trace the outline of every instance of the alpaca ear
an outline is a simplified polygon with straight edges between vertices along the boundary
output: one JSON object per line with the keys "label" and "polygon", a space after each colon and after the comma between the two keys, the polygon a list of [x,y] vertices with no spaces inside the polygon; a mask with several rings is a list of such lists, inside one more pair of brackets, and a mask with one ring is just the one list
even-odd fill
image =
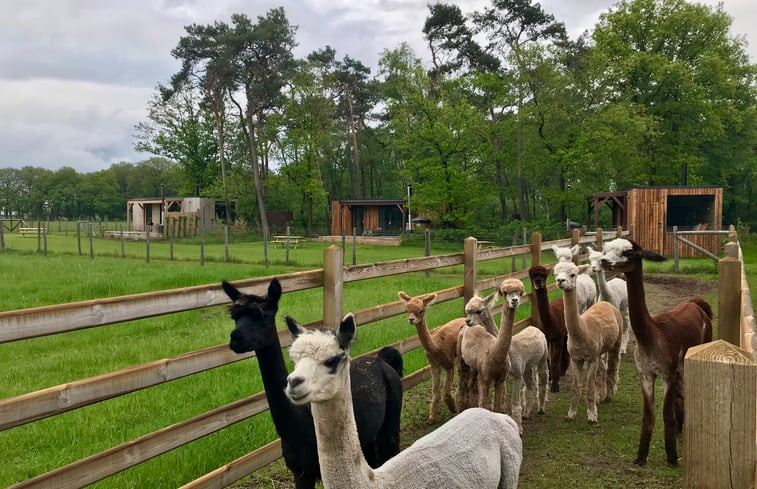
{"label": "alpaca ear", "polygon": [[667,259],[663,256],[657,253],[651,251],[643,250],[641,252],[641,257],[644,259],[655,262],[661,262],[666,260]]}
{"label": "alpaca ear", "polygon": [[242,294],[242,293],[227,281],[222,281],[222,285],[223,289],[226,294],[232,301],[236,301]]}
{"label": "alpaca ear", "polygon": [[356,327],[354,315],[352,313],[348,313],[344,318],[337,330],[337,339],[341,349],[347,351],[354,337]]}
{"label": "alpaca ear", "polygon": [[285,316],[285,321],[290,332],[294,340],[295,339],[302,334],[306,333],[308,330],[302,327],[292,318],[288,315]]}
{"label": "alpaca ear", "polygon": [[424,305],[428,305],[434,301],[437,297],[437,293],[430,293],[432,294],[427,294],[423,297],[422,302],[423,300]]}
{"label": "alpaca ear", "polygon": [[576,244],[571,248],[570,249],[571,254],[574,256],[578,255],[580,251],[580,245]]}
{"label": "alpaca ear", "polygon": [[269,285],[267,295],[267,301],[272,303],[277,304],[280,299],[282,295],[282,288],[280,283],[277,278],[273,278]]}
{"label": "alpaca ear", "polygon": [[502,294],[501,291],[499,287],[495,287],[495,290],[488,295],[484,299],[485,304],[490,308],[496,303],[497,298]]}
{"label": "alpaca ear", "polygon": [[410,301],[411,299],[411,297],[403,291],[399,291],[398,293],[398,297],[406,302]]}
{"label": "alpaca ear", "polygon": [[556,257],[559,257],[559,247],[556,245],[552,245],[552,249]]}
{"label": "alpaca ear", "polygon": [[589,264],[586,264],[578,266],[578,274],[589,274],[592,272],[591,265]]}

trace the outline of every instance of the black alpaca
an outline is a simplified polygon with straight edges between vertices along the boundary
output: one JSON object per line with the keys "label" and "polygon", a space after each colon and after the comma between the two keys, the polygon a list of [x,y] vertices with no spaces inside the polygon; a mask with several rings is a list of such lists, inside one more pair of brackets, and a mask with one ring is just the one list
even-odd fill
{"label": "black alpaca", "polygon": [[[236,323],[235,329],[231,332],[229,346],[236,354],[255,350],[274,425],[281,440],[283,456],[287,467],[292,471],[297,489],[313,489],[320,476],[314,425],[310,412],[305,406],[294,406],[284,394],[288,372],[286,368],[275,324],[275,317],[282,291],[279,281],[274,278],[269,285],[266,297],[243,293],[227,282],[223,282],[223,289],[232,301],[229,312]],[[355,414],[361,447],[369,464],[375,468],[399,452],[400,417],[402,402],[402,357],[395,348],[384,348],[376,358],[361,358],[351,361],[351,384]]]}

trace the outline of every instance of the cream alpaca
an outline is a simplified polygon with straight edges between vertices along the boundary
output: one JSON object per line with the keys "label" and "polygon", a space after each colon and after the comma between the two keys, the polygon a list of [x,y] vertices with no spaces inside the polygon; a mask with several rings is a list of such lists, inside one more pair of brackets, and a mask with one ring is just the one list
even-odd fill
{"label": "cream alpaca", "polygon": [[[597,301],[597,287],[592,278],[587,274],[582,274],[578,276],[578,281],[576,286],[577,292],[577,297],[579,313],[582,313]],[[558,262],[572,261],[573,257],[577,256],[581,250],[578,244],[570,248],[565,247],[561,248],[553,245],[552,248]]]}
{"label": "cream alpaca", "polygon": [[601,265],[601,259],[605,254],[592,248],[589,252],[589,262],[593,270],[596,274],[599,291],[599,300],[610,302],[620,311],[623,323],[622,327],[621,354],[625,354],[631,333],[628,304],[628,296],[625,279],[615,278],[607,281],[605,272]]}
{"label": "cream alpaca", "polygon": [[515,423],[509,416],[476,408],[466,410],[428,435],[421,438],[377,469],[373,469],[366,463],[358,441],[350,392],[350,374],[348,349],[355,332],[354,316],[347,314],[336,332],[308,331],[298,326],[291,318],[287,318],[287,324],[295,339],[289,353],[295,365],[287,380],[286,395],[297,405],[310,403],[315,426],[324,489],[430,489],[504,489],[517,487],[522,456],[522,444]]}
{"label": "cream alpaca", "polygon": [[511,399],[511,413],[518,426],[520,434],[523,435],[522,418],[528,418],[535,410],[540,414],[544,414],[547,394],[548,372],[548,350],[547,339],[541,330],[533,326],[529,326],[513,336],[509,354],[511,368],[510,375],[513,380]]}
{"label": "cream alpaca", "polygon": [[[496,337],[486,331],[484,327],[480,325],[468,326],[461,331],[458,340],[458,356],[459,368],[469,368],[477,378],[478,394],[478,406],[488,408],[496,412],[505,412],[506,380],[510,367],[509,353],[512,337],[515,310],[519,304],[524,293],[523,283],[517,279],[507,279],[499,286],[499,294],[505,298],[505,306],[502,313],[500,328]],[[494,396],[490,405],[489,401],[489,390],[494,386]]]}
{"label": "cream alpaca", "polygon": [[[577,278],[589,270],[589,265],[578,266],[569,261],[556,263],[554,270],[556,283],[563,293],[565,323],[568,331],[568,350],[571,358],[572,374],[572,392],[571,403],[566,419],[573,420],[576,416],[578,403],[581,396],[582,384],[586,383],[587,407],[587,415],[590,423],[597,423],[597,402],[603,398],[613,399],[617,385],[619,364],[622,320],[619,311],[609,302],[599,301],[580,315],[576,293]],[[606,368],[600,356],[606,353],[608,355]]]}
{"label": "cream alpaca", "polygon": [[421,344],[425,351],[431,371],[432,381],[432,397],[429,409],[428,423],[434,423],[436,419],[439,401],[441,396],[441,376],[443,371],[445,375],[444,388],[444,400],[449,410],[454,413],[456,409],[455,399],[452,394],[452,387],[454,376],[457,337],[459,332],[465,323],[465,318],[456,318],[441,326],[429,331],[425,315],[427,306],[438,296],[433,293],[415,297],[411,297],[401,290],[397,295],[406,302],[409,323],[415,326]]}

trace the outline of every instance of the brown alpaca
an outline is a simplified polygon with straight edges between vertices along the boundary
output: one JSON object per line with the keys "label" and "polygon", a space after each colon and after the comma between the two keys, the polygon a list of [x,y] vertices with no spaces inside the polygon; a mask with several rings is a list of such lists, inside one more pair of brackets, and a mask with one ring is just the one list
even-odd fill
{"label": "brown alpaca", "polygon": [[682,432],[684,416],[683,378],[684,358],[689,347],[712,341],[712,309],[707,302],[698,297],[678,305],[670,311],[652,317],[647,310],[643,280],[642,258],[661,262],[665,257],[642,249],[636,242],[617,238],[605,246],[605,253],[601,260],[602,267],[606,270],[625,273],[628,294],[630,324],[636,338],[636,348],[634,354],[636,366],[640,373],[643,402],[643,415],[640,440],[635,464],[642,466],[646,463],[655,420],[654,407],[654,384],[658,375],[662,377],[665,384],[663,406],[666,457],[669,465],[674,466],[678,465],[676,434]]}
{"label": "brown alpaca", "polygon": [[[479,325],[494,338],[498,333],[494,317],[491,311],[499,295],[499,287],[485,297],[481,297],[477,290],[465,306],[465,324],[471,327]],[[460,361],[460,341],[468,328],[463,328],[458,334],[456,362],[456,369],[458,374],[457,407],[458,413],[468,408],[478,406],[478,380],[477,371],[473,370],[464,362]]]}
{"label": "brown alpaca", "polygon": [[444,401],[451,412],[456,412],[455,399],[452,394],[452,385],[454,377],[455,359],[458,333],[465,324],[465,318],[456,318],[443,325],[432,330],[428,330],[425,316],[426,308],[438,296],[434,293],[415,297],[411,297],[401,290],[397,295],[406,302],[409,323],[415,326],[421,344],[425,351],[432,375],[432,397],[429,409],[428,423],[435,423],[437,414],[437,409],[441,395],[441,378],[442,370],[445,374],[444,391]]}
{"label": "brown alpaca", "polygon": [[546,267],[538,265],[529,268],[529,275],[535,295],[535,300],[541,323],[541,327],[547,339],[549,351],[549,366],[550,388],[551,392],[559,392],[559,380],[566,372],[570,362],[570,356],[567,350],[567,330],[565,326],[563,298],[559,296],[550,302],[547,289],[547,279],[549,272]]}
{"label": "brown alpaca", "polygon": [[[521,281],[517,279],[507,279],[499,286],[499,294],[503,296],[505,300],[499,331],[496,337],[487,332],[484,327],[480,325],[466,326],[460,334],[458,341],[458,355],[460,364],[465,363],[477,377],[478,393],[478,407],[488,408],[496,412],[505,412],[506,383],[507,375],[510,369],[509,351],[512,339],[515,311],[524,294],[524,287]],[[489,390],[494,386],[494,396],[490,405],[489,401]]]}
{"label": "brown alpaca", "polygon": [[[565,323],[568,333],[568,351],[570,355],[572,368],[571,403],[566,419],[573,420],[576,416],[578,403],[581,397],[582,385],[586,384],[587,416],[590,423],[597,423],[597,404],[601,399],[613,399],[617,387],[620,352],[622,321],[620,313],[612,304],[603,301],[597,302],[580,315],[577,294],[578,277],[582,273],[589,273],[590,265],[578,266],[572,262],[566,261],[555,264],[554,271],[556,283],[563,293]],[[607,365],[600,357],[607,353]]]}

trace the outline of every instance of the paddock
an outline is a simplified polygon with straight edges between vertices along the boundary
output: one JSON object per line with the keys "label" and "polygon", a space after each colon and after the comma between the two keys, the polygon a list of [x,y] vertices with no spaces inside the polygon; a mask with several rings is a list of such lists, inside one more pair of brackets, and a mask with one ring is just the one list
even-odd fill
{"label": "paddock", "polygon": [[[343,249],[329,246],[325,251],[323,269],[278,276],[288,294],[309,289],[323,289],[323,318],[307,326],[334,327],[343,316],[343,284],[386,276],[453,266],[463,266],[462,285],[437,292],[441,302],[471,297],[474,290],[489,289],[508,276],[525,278],[525,271],[479,279],[476,271],[478,262],[530,254],[534,265],[542,260],[542,250],[577,243],[598,243],[615,237],[616,233],[603,234],[599,229],[597,235],[543,243],[536,232],[530,244],[515,247],[480,249],[474,237],[466,240],[464,253],[343,267]],[[253,356],[252,354],[234,355],[224,343],[215,347],[131,367],[100,376],[83,379],[0,401],[0,430],[6,430],[80,408],[141,389],[155,386]],[[148,317],[226,304],[228,300],[218,284],[0,313],[0,344],[42,336],[69,332]],[[78,461],[16,483],[12,487],[82,487],[149,460],[173,449],[265,411],[265,396],[259,393],[237,402],[159,430],[151,434],[108,449]],[[279,443],[273,442],[204,475],[182,487],[225,487],[280,457]],[[735,321],[742,348],[750,353],[753,324],[749,295],[741,274],[735,274],[738,284],[738,310],[730,320]],[[404,304],[398,301],[354,311],[358,322],[362,326],[405,313]],[[234,282],[238,287],[248,293],[264,294],[270,276]],[[404,383],[406,391],[429,377],[428,370],[422,369],[406,377]],[[393,345],[404,353],[419,348],[417,337],[409,337]],[[731,463],[734,471],[746,462],[753,470],[750,488],[754,486],[754,458]],[[288,332],[282,331],[279,336],[284,347],[290,343]],[[740,260],[732,245],[727,263]],[[754,451],[755,431],[737,430],[751,437],[751,446]],[[733,296],[733,289],[721,290],[721,295]],[[740,385],[730,384],[732,394],[738,393]],[[708,487],[691,483],[690,487]]]}

